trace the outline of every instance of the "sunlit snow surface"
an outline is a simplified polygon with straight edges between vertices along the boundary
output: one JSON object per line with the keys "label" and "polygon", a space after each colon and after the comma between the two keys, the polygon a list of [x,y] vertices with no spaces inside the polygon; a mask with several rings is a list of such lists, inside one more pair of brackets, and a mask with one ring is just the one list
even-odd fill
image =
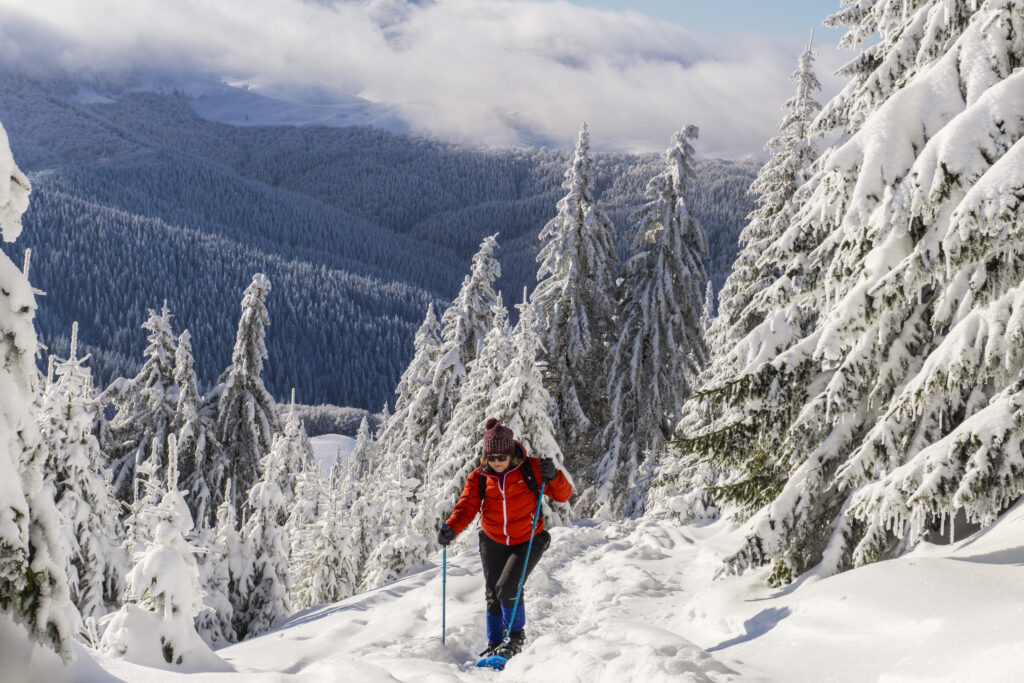
{"label": "sunlit snow surface", "polygon": [[351,453],[355,446],[356,440],[349,436],[334,434],[329,434],[310,438],[310,442],[313,449],[314,457],[320,465],[322,474],[325,478],[329,477],[331,468],[338,463],[344,464],[345,460]]}
{"label": "sunlit snow surface", "polygon": [[279,630],[217,652],[238,674],[199,673],[185,678],[112,660],[80,661],[72,668],[79,681],[105,680],[96,665],[124,681],[483,681],[774,681],[818,683],[822,681],[1020,681],[1020,662],[1024,661],[1024,507],[1018,505],[993,526],[951,546],[924,546],[904,557],[820,580],[812,576],[783,590],[766,587],[763,573],[714,579],[722,555],[739,543],[741,532],[726,522],[681,528],[666,520],[650,519],[626,523],[586,522],[552,531],[553,544],[526,589],[528,647],[501,673],[474,668],[477,652],[484,646],[482,581],[476,548],[460,553],[449,562],[447,593],[447,644],[441,645],[441,572],[438,566],[337,604],[297,613]]}

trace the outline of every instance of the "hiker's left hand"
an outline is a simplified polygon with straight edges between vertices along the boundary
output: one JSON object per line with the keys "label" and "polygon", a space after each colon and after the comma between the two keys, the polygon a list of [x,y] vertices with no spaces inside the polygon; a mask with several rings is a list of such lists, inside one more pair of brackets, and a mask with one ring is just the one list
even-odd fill
{"label": "hiker's left hand", "polygon": [[545,482],[553,482],[557,477],[558,472],[553,460],[549,458],[544,458],[540,460],[540,469],[541,475]]}

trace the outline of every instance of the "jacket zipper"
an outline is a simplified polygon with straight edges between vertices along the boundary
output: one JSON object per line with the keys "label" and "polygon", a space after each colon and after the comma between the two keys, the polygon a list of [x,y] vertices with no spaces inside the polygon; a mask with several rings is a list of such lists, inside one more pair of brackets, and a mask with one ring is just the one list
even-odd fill
{"label": "jacket zipper", "polygon": [[512,546],[512,539],[509,538],[509,515],[508,506],[505,505],[505,480],[511,472],[513,472],[520,468],[526,461],[524,460],[513,468],[505,471],[505,476],[495,476],[498,481],[498,489],[502,494],[502,530],[505,534],[505,546]]}
{"label": "jacket zipper", "polygon": [[507,532],[507,509],[505,491],[505,477],[501,477],[500,482],[499,489],[502,495],[503,515],[503,532],[506,537],[506,546],[510,545],[510,539]]}

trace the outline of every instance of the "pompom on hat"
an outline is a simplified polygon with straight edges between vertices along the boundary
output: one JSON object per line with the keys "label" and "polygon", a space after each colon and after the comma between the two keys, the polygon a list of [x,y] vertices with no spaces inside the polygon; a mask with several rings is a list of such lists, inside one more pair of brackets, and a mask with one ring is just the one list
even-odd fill
{"label": "pompom on hat", "polygon": [[512,430],[504,426],[496,418],[489,418],[485,424],[485,433],[483,439],[483,454],[485,457],[489,455],[514,455],[515,449],[514,434]]}

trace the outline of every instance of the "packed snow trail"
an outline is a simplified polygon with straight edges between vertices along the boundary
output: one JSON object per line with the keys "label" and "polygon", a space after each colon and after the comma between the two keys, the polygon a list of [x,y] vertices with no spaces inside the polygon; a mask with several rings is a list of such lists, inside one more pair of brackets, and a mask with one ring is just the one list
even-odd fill
{"label": "packed snow trail", "polygon": [[[439,566],[338,604],[311,610],[293,617],[284,628],[266,637],[288,639],[290,646],[268,648],[265,639],[256,639],[219,652],[241,672],[274,670],[311,676],[309,680],[356,680],[467,681],[498,676],[517,681],[587,681],[662,680],[733,681],[730,670],[679,635],[650,624],[642,602],[650,597],[666,602],[673,580],[656,574],[651,561],[669,557],[647,539],[647,532],[628,533],[629,525],[612,524],[552,529],[552,546],[525,586],[528,644],[522,653],[511,659],[503,673],[479,670],[475,665],[484,644],[483,585],[476,548],[449,558],[447,646],[440,645],[440,570]],[[287,652],[290,662],[280,661]]]}
{"label": "packed snow trail", "polygon": [[[358,681],[362,683],[476,681],[644,681],[770,681],[800,683],[884,681],[888,683],[1019,680],[1024,651],[1024,504],[1018,504],[994,525],[950,546],[925,545],[906,556],[823,579],[810,575],[780,590],[765,585],[766,569],[739,577],[714,578],[729,550],[741,542],[744,530],[726,522],[681,527],[669,520],[651,518],[627,522],[580,520],[571,527],[552,529],[552,545],[526,585],[527,647],[501,673],[475,667],[484,644],[483,583],[475,538],[467,539],[472,546],[448,557],[447,646],[441,644],[441,569],[439,564],[373,591],[296,614],[282,627],[263,636],[217,651],[238,673],[191,672],[189,683]],[[180,682],[181,675],[93,655],[78,646],[70,681]]]}

